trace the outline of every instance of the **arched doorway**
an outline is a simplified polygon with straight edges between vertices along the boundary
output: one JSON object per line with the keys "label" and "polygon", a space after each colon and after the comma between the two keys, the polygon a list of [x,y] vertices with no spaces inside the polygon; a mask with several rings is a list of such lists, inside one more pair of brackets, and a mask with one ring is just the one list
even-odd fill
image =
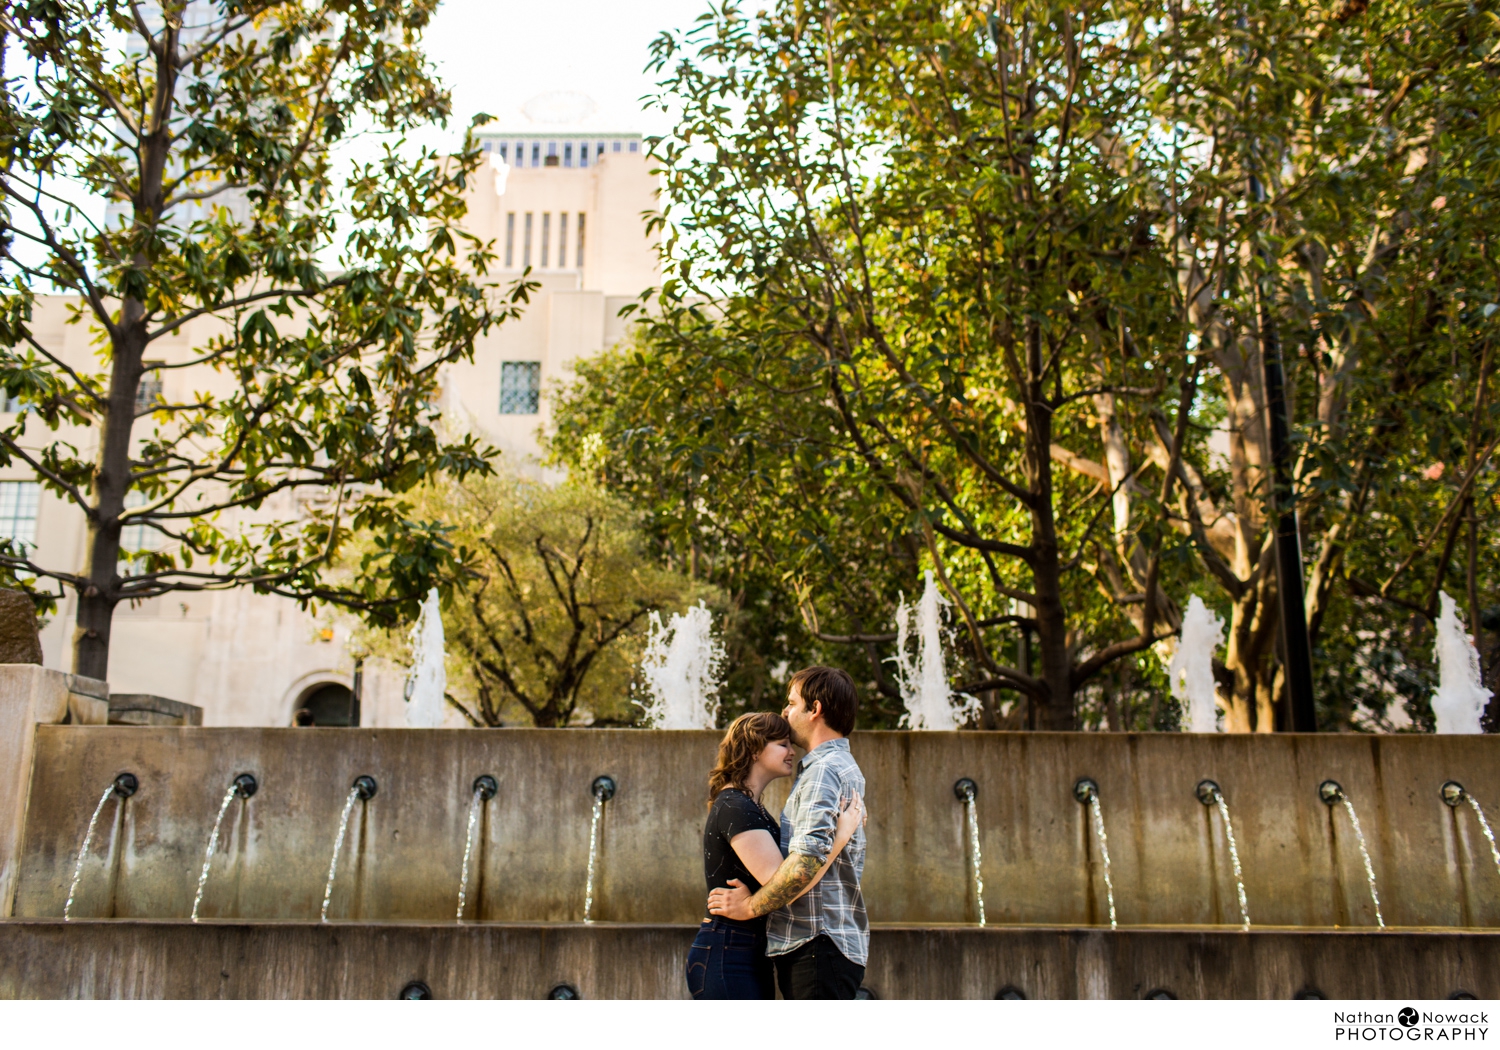
{"label": "arched doorway", "polygon": [[295,706],[294,711],[305,708],[312,713],[312,724],[316,726],[347,726],[351,724],[351,714],[353,699],[351,690],[345,685],[335,682],[324,682],[315,685],[305,692]]}

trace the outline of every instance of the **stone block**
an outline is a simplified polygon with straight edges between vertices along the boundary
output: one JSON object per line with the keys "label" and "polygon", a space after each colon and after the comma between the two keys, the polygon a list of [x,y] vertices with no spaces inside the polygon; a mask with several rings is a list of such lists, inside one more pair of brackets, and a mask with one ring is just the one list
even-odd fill
{"label": "stone block", "polygon": [[35,606],[30,598],[22,591],[11,589],[0,589],[0,664],[42,664],[43,654],[38,632]]}
{"label": "stone block", "polygon": [[108,723],[114,725],[151,726],[202,726],[203,708],[149,694],[113,694],[108,701]]}
{"label": "stone block", "polygon": [[61,724],[69,719],[71,694],[67,675],[32,664],[0,664],[0,917],[11,916],[19,871],[23,830],[28,809],[37,724]]}

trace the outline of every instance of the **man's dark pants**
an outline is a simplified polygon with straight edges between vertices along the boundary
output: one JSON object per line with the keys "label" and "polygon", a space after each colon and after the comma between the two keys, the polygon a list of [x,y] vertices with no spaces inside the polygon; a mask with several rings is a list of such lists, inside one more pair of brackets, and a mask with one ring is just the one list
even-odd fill
{"label": "man's dark pants", "polygon": [[863,980],[865,967],[851,962],[837,948],[828,936],[821,935],[783,955],[774,956],[778,985],[783,999],[834,999],[853,1000]]}

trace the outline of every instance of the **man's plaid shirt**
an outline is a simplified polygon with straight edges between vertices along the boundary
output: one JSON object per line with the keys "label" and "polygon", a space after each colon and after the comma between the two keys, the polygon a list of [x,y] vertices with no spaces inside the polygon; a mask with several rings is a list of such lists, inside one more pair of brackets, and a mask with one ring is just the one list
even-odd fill
{"label": "man's plaid shirt", "polygon": [[[868,959],[869,927],[860,885],[866,850],[864,827],[860,827],[817,885],[786,907],[769,914],[767,955],[782,955],[825,933],[848,960],[862,966]],[[842,800],[848,800],[856,792],[864,796],[865,780],[850,751],[847,739],[839,738],[821,744],[802,758],[790,795],[781,815],[781,839],[783,854],[797,853],[825,861],[831,851]]]}

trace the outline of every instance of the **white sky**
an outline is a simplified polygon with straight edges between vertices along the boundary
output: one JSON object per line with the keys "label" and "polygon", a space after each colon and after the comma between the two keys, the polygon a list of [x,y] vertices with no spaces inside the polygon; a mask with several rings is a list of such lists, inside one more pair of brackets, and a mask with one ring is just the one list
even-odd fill
{"label": "white sky", "polygon": [[501,124],[523,124],[519,109],[532,96],[553,91],[575,91],[590,95],[599,107],[597,118],[619,130],[654,134],[670,130],[664,114],[642,112],[640,97],[654,91],[654,78],[645,72],[649,42],[664,29],[689,27],[709,6],[706,0],[445,0],[424,37],[425,48],[454,97],[455,133],[460,133],[476,111],[493,114]]}

